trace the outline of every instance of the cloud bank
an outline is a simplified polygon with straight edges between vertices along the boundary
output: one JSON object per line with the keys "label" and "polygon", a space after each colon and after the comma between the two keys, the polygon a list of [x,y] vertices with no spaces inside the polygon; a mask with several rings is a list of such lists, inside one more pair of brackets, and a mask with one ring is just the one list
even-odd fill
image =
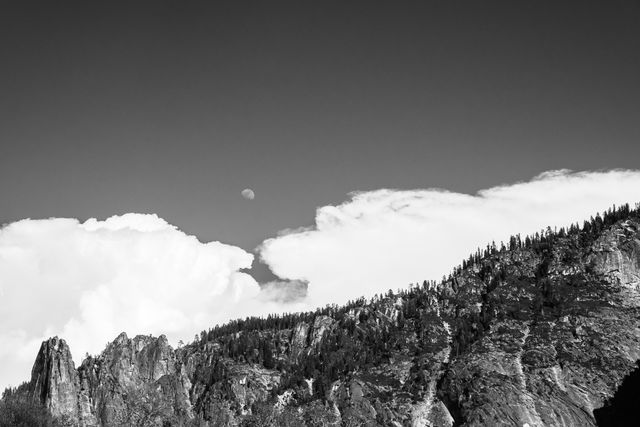
{"label": "cloud bank", "polygon": [[239,248],[217,242],[202,243],[193,236],[189,236],[155,215],[127,214],[102,221],[90,219],[83,223],[73,219],[22,220],[8,225],[0,230],[0,387],[26,380],[42,340],[53,335],[62,336],[69,342],[77,365],[86,352],[94,354],[99,352],[123,330],[130,334],[166,334],[175,345],[180,340],[190,342],[197,333],[227,319],[254,314],[263,314],[280,309],[283,305],[261,295],[258,283],[249,275],[239,270],[251,267],[253,255]]}
{"label": "cloud bank", "polygon": [[286,231],[259,246],[260,257],[282,279],[260,285],[242,270],[251,267],[253,255],[237,247],[216,242],[203,243],[155,215],[128,214],[103,220],[91,219],[85,222],[64,218],[19,221],[0,228],[0,388],[27,379],[41,340],[57,334],[69,342],[77,364],[86,352],[96,354],[122,331],[132,334],[166,334],[172,343],[191,341],[196,333],[232,318],[283,311],[294,312],[396,289],[424,279],[439,279],[478,247],[508,239],[509,235],[534,233],[548,226],[561,226],[580,221],[612,205],[640,201],[640,171],[615,171],[599,172],[549,171],[529,181],[482,190],[473,196],[436,189],[400,190],[385,189],[351,194],[351,199],[340,205],[319,207],[314,228]]}
{"label": "cloud bank", "polygon": [[604,172],[572,172],[564,170],[543,173],[530,181],[482,190],[475,195],[460,194],[437,189],[399,190],[384,189],[352,194],[351,200],[337,206],[325,206],[317,210],[314,228],[289,232],[264,242],[260,248],[260,257],[279,277],[308,281],[308,304],[313,305],[337,303],[402,287],[426,279],[438,280],[477,248],[494,240],[507,242],[510,235],[535,233],[548,226],[562,226],[583,220],[615,204],[640,202],[640,171],[617,170]]}

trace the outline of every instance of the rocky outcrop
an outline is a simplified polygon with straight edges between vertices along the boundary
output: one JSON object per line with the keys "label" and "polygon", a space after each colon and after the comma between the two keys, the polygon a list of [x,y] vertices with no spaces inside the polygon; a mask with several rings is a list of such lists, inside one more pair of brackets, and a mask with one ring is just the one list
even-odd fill
{"label": "rocky outcrop", "polygon": [[[637,278],[640,271],[638,267],[638,243],[636,229],[627,222],[613,227],[602,234],[582,256],[567,263],[572,242],[561,243],[537,260],[533,257],[529,262],[535,269],[498,257],[493,260],[513,269],[518,280],[498,284],[495,289],[474,300],[485,306],[498,301],[493,307],[497,314],[485,334],[464,353],[455,358],[448,369],[439,390],[458,423],[470,426],[501,425],[560,426],[596,426],[593,411],[603,405],[633,368],[640,357],[640,331]],[[543,273],[539,266],[548,263]]]}
{"label": "rocky outcrop", "polygon": [[76,370],[67,343],[55,337],[43,343],[33,368],[29,391],[56,415],[65,415],[80,426],[143,425],[247,425],[284,426],[322,425],[411,426],[596,426],[594,412],[609,402],[640,358],[640,215],[634,214],[598,231],[546,236],[535,244],[517,244],[509,250],[492,250],[437,284],[429,282],[401,293],[302,316],[295,322],[285,319],[244,323],[229,332],[213,334],[175,351],[164,337],[137,336],[132,339],[121,333],[99,356],[87,358]]}
{"label": "rocky outcrop", "polygon": [[326,334],[328,333],[335,323],[333,319],[328,316],[321,315],[315,318],[311,334],[311,341],[310,345],[311,349],[318,348]]}
{"label": "rocky outcrop", "polygon": [[302,322],[295,326],[291,340],[291,347],[290,356],[292,360],[297,360],[306,348],[307,346],[307,339],[309,332],[309,326],[306,322]]}
{"label": "rocky outcrop", "polygon": [[54,416],[68,415],[73,418],[78,417],[78,401],[79,379],[78,373],[75,368],[70,350],[66,342],[58,337],[53,337],[42,343],[32,370],[32,377],[29,386],[30,393],[44,404]]}

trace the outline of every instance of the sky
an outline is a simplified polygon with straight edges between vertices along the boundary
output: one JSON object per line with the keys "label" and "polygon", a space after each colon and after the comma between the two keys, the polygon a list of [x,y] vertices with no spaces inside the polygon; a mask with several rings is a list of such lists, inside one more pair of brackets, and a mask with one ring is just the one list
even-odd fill
{"label": "sky", "polygon": [[[485,240],[556,224],[581,220],[615,202],[635,202],[636,176],[640,154],[640,5],[636,2],[545,1],[465,2],[239,2],[37,2],[21,1],[0,4],[0,223],[7,224],[0,236],[0,336],[15,343],[14,361],[0,375],[0,386],[27,378],[39,341],[48,334],[67,334],[76,358],[85,351],[97,352],[123,328],[135,333],[166,332],[174,342],[228,318],[282,308],[278,280],[259,259],[263,259],[280,278],[309,281],[307,300],[285,304],[288,310],[328,302],[332,293],[339,299],[373,293],[443,273]],[[436,256],[423,247],[438,248],[447,237],[437,231],[470,218],[482,219],[461,242],[422,266],[414,257]],[[110,310],[127,313],[121,318],[108,313],[92,314],[95,301],[111,300]],[[398,259],[379,258],[387,246],[406,248]],[[202,315],[185,318],[189,305],[206,289],[207,295],[193,311]],[[155,286],[160,290],[156,299],[143,300]],[[255,192],[252,200],[241,195],[247,187]],[[134,283],[139,294],[123,292]],[[385,275],[372,265],[384,266]]]}

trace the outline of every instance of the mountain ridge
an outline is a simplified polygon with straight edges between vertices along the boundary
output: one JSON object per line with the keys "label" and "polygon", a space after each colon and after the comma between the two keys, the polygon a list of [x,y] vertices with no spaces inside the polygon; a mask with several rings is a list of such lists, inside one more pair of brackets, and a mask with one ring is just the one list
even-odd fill
{"label": "mountain ridge", "polygon": [[165,337],[119,335],[100,355],[86,358],[76,370],[67,343],[57,337],[44,341],[34,364],[31,381],[13,392],[41,404],[67,425],[94,426],[127,425],[372,425],[387,426],[524,425],[597,425],[596,412],[611,400],[640,357],[640,214],[626,205],[560,231],[546,230],[523,239],[514,235],[506,247],[493,244],[471,256],[440,282],[428,282],[367,300],[361,298],[342,306],[328,306],[312,312],[236,320],[201,333],[199,340],[177,349],[170,347]]}

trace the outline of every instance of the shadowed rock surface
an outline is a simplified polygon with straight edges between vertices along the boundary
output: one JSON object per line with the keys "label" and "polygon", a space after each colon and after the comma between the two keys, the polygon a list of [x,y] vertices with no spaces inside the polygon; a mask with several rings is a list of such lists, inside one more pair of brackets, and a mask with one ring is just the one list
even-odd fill
{"label": "shadowed rock surface", "polygon": [[[298,426],[302,425],[389,426],[596,426],[595,410],[616,401],[611,400],[640,357],[640,220],[636,211],[623,210],[592,219],[584,227],[545,233],[523,241],[514,237],[507,248],[490,247],[472,257],[440,283],[426,282],[406,290],[309,313],[238,321],[202,333],[198,341],[176,350],[169,346],[165,337],[119,335],[99,356],[86,358],[76,370],[67,343],[56,337],[44,342],[35,362],[28,392],[56,415],[65,415],[81,426],[141,425],[212,425]],[[610,418],[606,410],[596,412],[602,425]],[[630,382],[631,394],[639,395],[638,382]]]}
{"label": "shadowed rock surface", "polygon": [[620,427],[634,425],[637,421],[637,413],[640,406],[640,393],[637,392],[640,390],[640,362],[637,367],[630,375],[626,377],[623,383],[612,398],[608,401],[606,405],[594,411],[595,417],[600,427]]}

